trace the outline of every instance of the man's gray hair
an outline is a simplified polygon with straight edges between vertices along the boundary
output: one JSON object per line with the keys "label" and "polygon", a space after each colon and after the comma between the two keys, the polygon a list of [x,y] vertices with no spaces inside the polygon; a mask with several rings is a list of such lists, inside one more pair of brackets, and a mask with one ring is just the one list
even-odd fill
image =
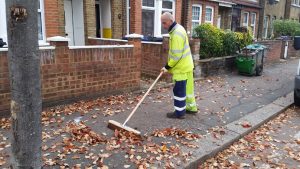
{"label": "man's gray hair", "polygon": [[173,23],[175,20],[173,16],[170,12],[164,12],[162,15],[163,18],[168,19],[170,19]]}

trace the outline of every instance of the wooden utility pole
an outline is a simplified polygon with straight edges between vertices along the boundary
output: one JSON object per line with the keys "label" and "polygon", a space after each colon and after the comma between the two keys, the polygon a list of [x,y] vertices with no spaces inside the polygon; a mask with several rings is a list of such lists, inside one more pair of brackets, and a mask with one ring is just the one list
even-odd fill
{"label": "wooden utility pole", "polygon": [[7,27],[8,37],[8,47],[9,69],[11,93],[11,108],[12,130],[12,148],[11,167],[14,168],[36,169],[42,167],[41,154],[41,113],[42,109],[41,94],[40,67],[40,58],[38,46],[38,0],[6,0]]}

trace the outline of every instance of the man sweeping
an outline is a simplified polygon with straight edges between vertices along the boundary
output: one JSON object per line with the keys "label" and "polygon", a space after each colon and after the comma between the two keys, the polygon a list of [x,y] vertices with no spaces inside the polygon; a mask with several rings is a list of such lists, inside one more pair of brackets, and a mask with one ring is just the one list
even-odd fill
{"label": "man sweeping", "polygon": [[169,43],[168,63],[160,70],[165,73],[168,72],[172,74],[172,78],[175,84],[173,89],[174,99],[174,107],[175,111],[167,114],[167,118],[175,118],[184,119],[186,114],[193,114],[197,113],[197,106],[195,101],[194,90],[193,69],[194,67],[193,60],[190,49],[187,34],[185,30],[182,26],[175,22],[174,18],[170,12],[164,12],[161,17],[161,21],[163,28],[168,30],[170,36]]}

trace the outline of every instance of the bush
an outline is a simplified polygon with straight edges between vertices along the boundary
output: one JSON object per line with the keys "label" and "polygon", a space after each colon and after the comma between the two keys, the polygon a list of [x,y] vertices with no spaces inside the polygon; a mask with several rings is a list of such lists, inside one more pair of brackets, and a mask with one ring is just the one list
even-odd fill
{"label": "bush", "polygon": [[248,31],[245,33],[239,32],[235,32],[236,38],[237,47],[241,49],[252,43],[253,39],[252,34],[252,32],[249,28]]}
{"label": "bush", "polygon": [[213,57],[219,57],[233,54],[239,49],[237,48],[242,48],[252,43],[252,34],[251,30],[249,30],[245,33],[227,31],[225,32],[220,29],[217,28],[210,24],[204,24],[200,25],[194,29],[196,37],[200,38],[201,41],[200,46],[200,58],[203,59]]}
{"label": "bush", "polygon": [[227,56],[233,54],[238,50],[238,46],[236,34],[234,32],[228,31],[226,33],[225,31],[222,40],[223,38],[223,55]]}
{"label": "bush", "polygon": [[294,36],[300,32],[300,23],[292,20],[277,20],[275,21],[274,22],[274,32],[276,37],[281,36]]}
{"label": "bush", "polygon": [[222,56],[223,45],[222,38],[222,34],[221,30],[217,28],[210,24],[206,23],[201,25],[200,25],[197,27],[195,29],[196,36],[201,39],[200,48],[200,57],[204,59],[205,58],[213,57],[217,57]]}

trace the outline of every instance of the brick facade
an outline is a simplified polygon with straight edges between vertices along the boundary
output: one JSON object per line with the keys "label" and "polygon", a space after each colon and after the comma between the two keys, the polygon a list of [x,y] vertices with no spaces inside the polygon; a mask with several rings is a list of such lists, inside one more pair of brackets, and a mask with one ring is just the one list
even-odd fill
{"label": "brick facade", "polygon": [[111,0],[111,10],[112,16],[111,20],[112,24],[112,38],[120,38],[124,36],[123,32],[123,28],[128,26],[124,25],[123,19],[126,18],[126,9],[126,5],[124,6],[124,0]]}
{"label": "brick facade", "polygon": [[219,6],[217,2],[212,2],[200,0],[191,0],[189,1],[184,3],[184,5],[182,9],[184,13],[182,20],[184,21],[184,24],[183,24],[187,31],[191,32],[192,24],[192,5],[200,5],[202,6],[202,10],[201,23],[205,23],[205,17],[206,7],[209,6],[213,7],[213,13],[214,11],[213,18],[213,25],[216,26],[217,26],[218,16],[219,11]]}
{"label": "brick facade", "polygon": [[130,24],[129,22],[130,27],[129,34],[133,34],[134,33],[138,34],[142,34],[142,9],[141,11],[142,4],[142,0],[130,0],[131,5],[130,14]]}
{"label": "brick facade", "polygon": [[255,29],[254,33],[254,37],[257,37],[258,33],[259,19],[259,9],[255,8],[251,8],[247,7],[248,8],[243,8],[241,11],[241,21],[240,25],[241,24],[240,26],[244,26],[242,24],[243,18],[244,20],[243,15],[244,11],[245,12],[249,13],[248,23],[248,27],[252,26],[251,25],[251,20],[252,18],[251,13],[255,13],[256,15]]}
{"label": "brick facade", "polygon": [[96,37],[96,24],[95,7],[95,0],[85,0],[83,4],[84,10],[84,23],[85,37],[85,41],[87,44],[88,37]]}
{"label": "brick facade", "polygon": [[176,12],[175,18],[176,22],[180,24],[182,23],[182,0],[176,0],[175,5],[175,14]]}
{"label": "brick facade", "polygon": [[65,29],[64,22],[65,24],[64,17],[64,1],[60,0],[44,0],[45,25],[46,29],[46,37],[59,36],[65,36]]}

